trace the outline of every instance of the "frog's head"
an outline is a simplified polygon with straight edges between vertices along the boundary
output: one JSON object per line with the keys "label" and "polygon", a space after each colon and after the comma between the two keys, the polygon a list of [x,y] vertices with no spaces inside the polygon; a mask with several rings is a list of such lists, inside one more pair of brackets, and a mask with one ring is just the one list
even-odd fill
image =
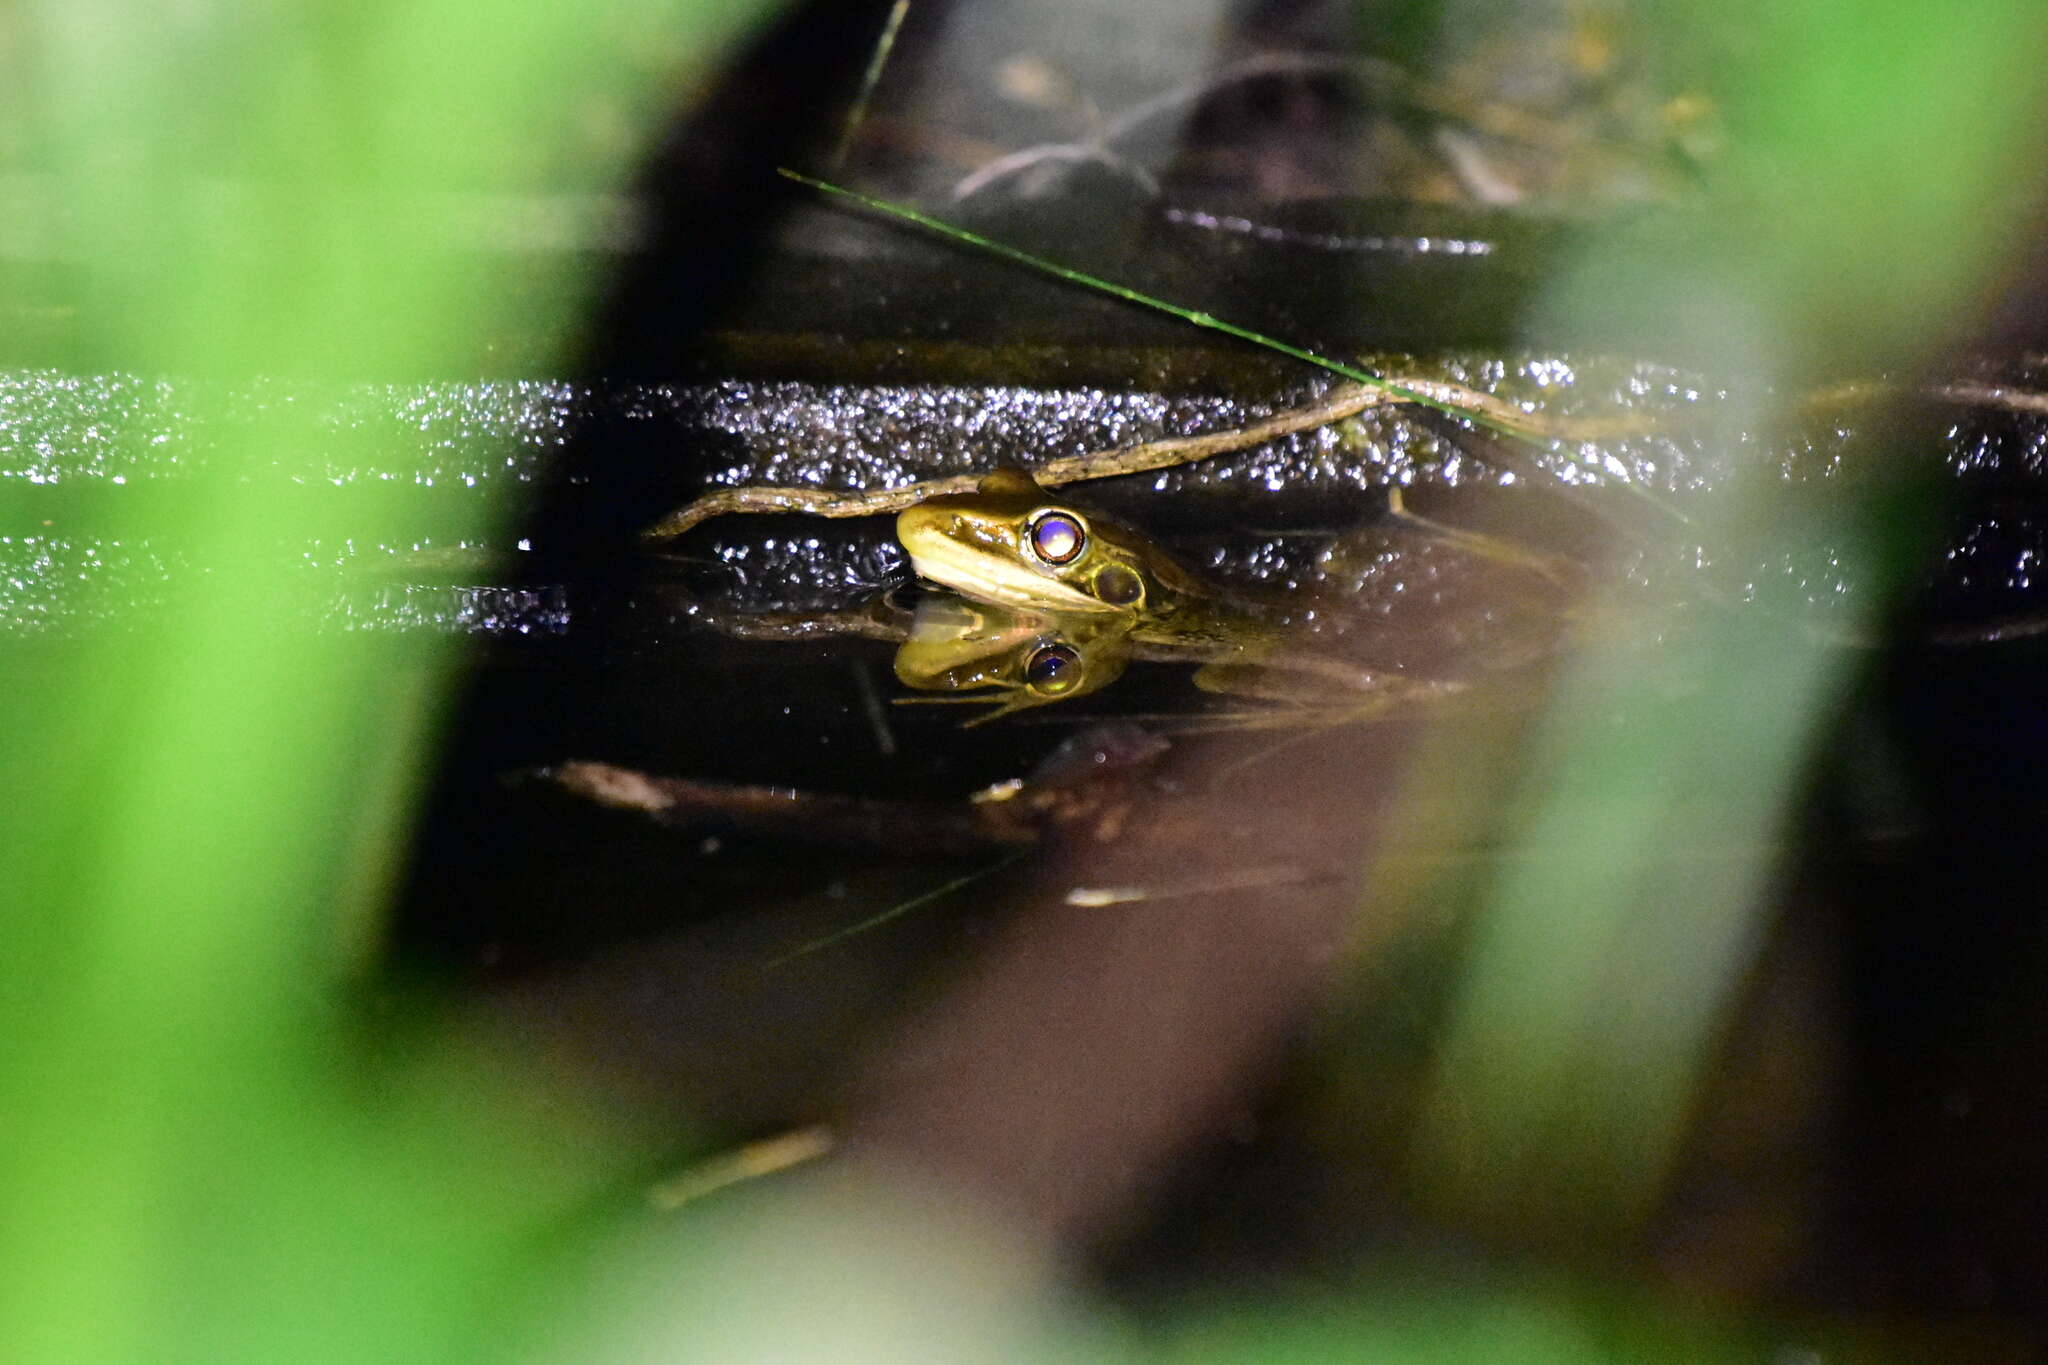
{"label": "frog's head", "polygon": [[1137,615],[1167,595],[1199,593],[1200,583],[1153,542],[1127,526],[1052,495],[1020,469],[1004,468],[984,477],[974,493],[932,497],[899,513],[896,532],[918,575],[970,598],[1026,610]]}
{"label": "frog's head", "polygon": [[919,601],[908,636],[895,654],[895,672],[901,683],[921,691],[954,693],[998,689],[995,695],[901,699],[907,701],[989,702],[996,709],[967,723],[977,725],[1014,711],[1069,700],[1104,687],[1121,675],[1130,657],[1130,618],[1098,612],[1076,614],[1023,611],[998,604],[969,601],[951,594],[933,593]]}

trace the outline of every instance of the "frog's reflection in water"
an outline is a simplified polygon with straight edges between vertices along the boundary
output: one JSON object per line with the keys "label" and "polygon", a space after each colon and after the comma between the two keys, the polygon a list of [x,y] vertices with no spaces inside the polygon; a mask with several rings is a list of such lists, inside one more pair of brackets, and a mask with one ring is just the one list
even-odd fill
{"label": "frog's reflection in water", "polygon": [[1137,618],[1130,613],[1068,612],[968,600],[953,593],[934,591],[920,598],[893,666],[901,683],[922,692],[976,694],[902,700],[983,702],[994,708],[966,723],[974,726],[1023,709],[1074,699],[1103,688],[1120,677],[1132,655],[1131,633]]}

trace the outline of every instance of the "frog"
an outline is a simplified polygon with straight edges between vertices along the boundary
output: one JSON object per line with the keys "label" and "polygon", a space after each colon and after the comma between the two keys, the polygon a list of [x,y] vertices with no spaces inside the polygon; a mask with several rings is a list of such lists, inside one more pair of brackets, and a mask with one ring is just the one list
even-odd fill
{"label": "frog", "polygon": [[983,477],[972,493],[929,497],[900,511],[895,530],[918,575],[974,600],[1084,614],[1130,615],[1162,610],[1180,599],[1207,596],[1204,583],[1142,532],[1088,509],[1074,499],[1056,498],[1023,469],[1005,466]]}
{"label": "frog", "polygon": [[[1072,498],[1056,496],[1021,469],[1006,466],[982,478],[975,492],[930,497],[899,512],[896,533],[919,577],[944,588],[970,607],[947,607],[945,621],[972,621],[947,635],[937,616],[917,653],[898,653],[898,677],[915,687],[1006,687],[1018,701],[994,714],[1086,694],[1112,682],[1130,658],[1197,664],[1195,683],[1203,690],[1268,701],[1345,705],[1369,696],[1375,704],[1425,685],[1434,694],[1445,688],[1311,651],[1282,648],[1294,604],[1261,603],[1212,585],[1139,529]],[[1030,670],[1061,660],[1081,685],[1032,692]],[[1073,651],[1073,658],[1034,652],[1057,646]]]}
{"label": "frog", "polygon": [[1218,590],[1140,530],[1071,498],[1056,497],[1020,468],[1004,467],[982,477],[975,492],[930,497],[899,512],[895,531],[918,576],[974,601],[1079,618],[1101,616],[1119,619],[1132,644],[1164,646],[1182,656],[1206,652],[1221,656],[1264,645],[1272,634],[1269,622],[1245,603]]}

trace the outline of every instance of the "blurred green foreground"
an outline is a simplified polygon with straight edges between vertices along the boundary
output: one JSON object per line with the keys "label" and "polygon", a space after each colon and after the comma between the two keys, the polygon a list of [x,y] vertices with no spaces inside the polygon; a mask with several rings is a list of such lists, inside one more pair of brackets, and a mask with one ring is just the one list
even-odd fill
{"label": "blurred green foreground", "polygon": [[[182,585],[159,620],[70,642],[8,645],[0,768],[11,796],[0,832],[0,1115],[0,1355],[13,1362],[477,1359],[490,1322],[511,1316],[541,1227],[586,1199],[619,1159],[522,1105],[518,1078],[416,1020],[356,1018],[347,988],[367,962],[452,663],[446,640],[275,629],[295,588],[275,572],[273,546],[319,535],[310,506],[249,433],[187,497],[154,501],[120,531],[178,545],[212,572]],[[447,222],[467,207],[609,192],[630,168],[644,129],[686,95],[759,7],[695,0],[558,5],[451,0],[173,5],[47,0],[0,15],[0,136],[17,226],[37,227],[68,274],[63,352],[9,357],[86,374],[277,375],[317,382],[479,373],[487,343],[508,328],[563,330],[588,280],[558,277],[525,290],[555,300],[553,317],[509,317],[502,284],[456,256]],[[416,534],[424,489],[407,483],[357,501],[360,537]],[[39,313],[28,282],[0,297],[17,343]],[[7,524],[34,526],[36,489],[0,487]]]}

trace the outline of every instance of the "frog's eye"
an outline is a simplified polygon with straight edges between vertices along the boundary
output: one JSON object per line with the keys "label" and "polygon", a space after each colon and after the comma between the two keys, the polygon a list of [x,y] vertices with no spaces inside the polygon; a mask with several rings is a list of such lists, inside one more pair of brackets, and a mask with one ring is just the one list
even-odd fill
{"label": "frog's eye", "polygon": [[1103,568],[1094,577],[1092,584],[1094,594],[1100,601],[1113,606],[1132,606],[1144,596],[1144,585],[1138,574],[1127,567],[1113,564]]}
{"label": "frog's eye", "polygon": [[1056,510],[1048,510],[1037,515],[1030,524],[1027,537],[1032,552],[1044,563],[1057,566],[1072,562],[1086,549],[1088,534],[1084,523],[1072,514]]}
{"label": "frog's eye", "polygon": [[1070,691],[1081,681],[1080,656],[1070,645],[1055,643],[1041,646],[1032,652],[1025,664],[1023,672],[1026,683],[1035,692],[1043,696],[1060,696]]}

